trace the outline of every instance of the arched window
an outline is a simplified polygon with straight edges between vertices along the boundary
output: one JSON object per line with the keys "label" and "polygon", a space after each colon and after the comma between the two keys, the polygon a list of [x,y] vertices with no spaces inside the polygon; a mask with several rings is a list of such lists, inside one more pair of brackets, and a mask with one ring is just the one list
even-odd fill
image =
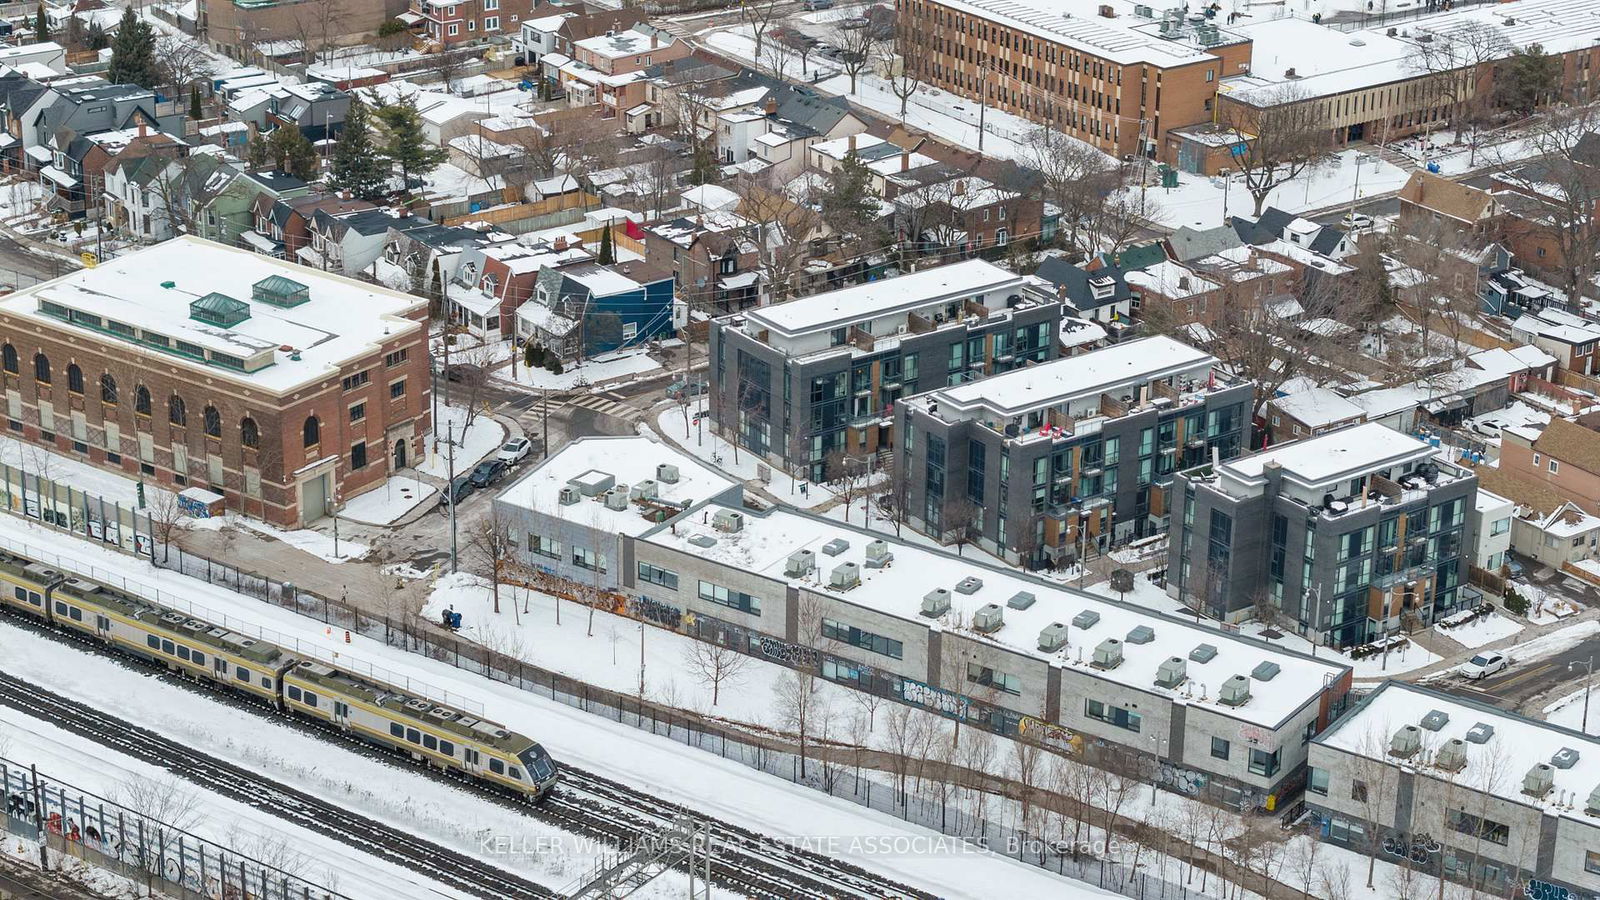
{"label": "arched window", "polygon": [[13,345],[6,343],[0,353],[0,363],[6,373],[15,375],[19,373],[19,362],[18,355]]}
{"label": "arched window", "polygon": [[37,353],[34,359],[35,369],[35,376],[37,381],[47,384],[51,383],[51,372],[49,360],[46,355],[42,353]]}
{"label": "arched window", "polygon": [[253,418],[247,417],[241,421],[241,444],[246,447],[255,448],[259,446],[259,429],[257,424]]}
{"label": "arched window", "polygon": [[68,388],[71,393],[82,395],[84,391],[84,382],[82,370],[76,363],[70,364],[67,371],[68,383]]}
{"label": "arched window", "polygon": [[216,408],[212,406],[207,406],[204,411],[204,428],[206,435],[220,439],[222,431],[222,423],[220,414]]}
{"label": "arched window", "polygon": [[152,400],[150,392],[143,384],[137,386],[135,402],[135,411],[137,415],[150,416],[152,411]]}
{"label": "arched window", "polygon": [[119,398],[117,382],[109,372],[102,375],[100,388],[102,397],[102,402],[106,404],[117,404]]}
{"label": "arched window", "polygon": [[316,416],[309,416],[305,421],[303,428],[303,446],[309,448],[320,444],[320,423]]}
{"label": "arched window", "polygon": [[186,425],[186,408],[183,400],[175,394],[169,398],[169,420],[172,424],[182,426]]}

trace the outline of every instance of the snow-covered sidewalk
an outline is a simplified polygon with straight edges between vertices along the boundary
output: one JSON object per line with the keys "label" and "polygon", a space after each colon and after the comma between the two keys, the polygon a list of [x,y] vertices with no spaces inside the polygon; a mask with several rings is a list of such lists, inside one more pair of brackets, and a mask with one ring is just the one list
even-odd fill
{"label": "snow-covered sidewalk", "polygon": [[781,467],[761,459],[744,448],[736,448],[717,433],[707,411],[708,400],[702,396],[686,404],[674,404],[664,407],[656,417],[654,429],[641,424],[641,432],[652,431],[668,443],[741,481],[764,483],[766,492],[794,507],[812,509],[832,501],[836,495],[826,485],[794,478]]}
{"label": "snow-covered sidewalk", "polygon": [[427,441],[427,458],[414,467],[422,475],[442,479],[448,478],[452,465],[447,438],[455,441],[453,468],[456,475],[468,474],[483,459],[503,444],[507,434],[506,428],[491,415],[479,413],[467,424],[467,411],[458,406],[441,404],[433,433]]}
{"label": "snow-covered sidewalk", "polygon": [[558,375],[545,368],[525,366],[520,358],[513,365],[508,361],[492,373],[495,379],[525,388],[561,391],[590,386],[637,380],[640,375],[654,376],[660,374],[662,364],[650,356],[647,348],[640,347],[597,355],[565,369]]}

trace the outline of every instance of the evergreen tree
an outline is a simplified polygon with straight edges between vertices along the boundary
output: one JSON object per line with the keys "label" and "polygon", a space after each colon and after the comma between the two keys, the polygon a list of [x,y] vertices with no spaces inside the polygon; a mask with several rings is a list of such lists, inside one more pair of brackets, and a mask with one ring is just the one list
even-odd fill
{"label": "evergreen tree", "polygon": [[35,39],[40,42],[50,41],[50,32],[43,2],[40,2],[36,9],[34,27]]}
{"label": "evergreen tree", "polygon": [[709,141],[702,141],[693,149],[692,166],[689,175],[690,182],[696,186],[716,182],[720,173],[720,168],[714,151],[709,145]]}
{"label": "evergreen tree", "polygon": [[1552,99],[1560,83],[1562,62],[1560,58],[1547,53],[1540,44],[1534,43],[1522,48],[1515,49],[1497,79],[1497,91],[1502,104],[1518,112],[1531,115],[1539,105]]}
{"label": "evergreen tree", "polygon": [[249,158],[253,164],[283,172],[303,181],[313,180],[318,175],[318,159],[315,149],[298,128],[291,126],[280,126],[264,138],[260,138],[250,147]]}
{"label": "evergreen tree", "polygon": [[445,162],[449,156],[442,148],[429,142],[423,131],[422,121],[414,96],[409,96],[397,103],[381,103],[373,108],[373,113],[383,128],[382,154],[400,167],[404,182],[404,189],[408,191],[412,188],[412,178],[424,176]]}
{"label": "evergreen tree", "polygon": [[390,168],[374,141],[366,106],[358,99],[353,98],[333,150],[331,165],[331,181],[334,187],[350,191],[355,196],[365,200],[374,200],[384,195],[389,188]]}
{"label": "evergreen tree", "polygon": [[84,39],[86,49],[97,51],[107,48],[110,43],[102,26],[97,20],[88,25]]}
{"label": "evergreen tree", "polygon": [[615,257],[612,240],[611,229],[609,223],[602,232],[601,240],[597,258],[598,263],[605,265],[609,265],[615,262]]}
{"label": "evergreen tree", "polygon": [[136,84],[153,90],[159,82],[158,66],[155,59],[154,32],[149,23],[138,17],[132,7],[127,7],[124,12],[112,43],[112,55],[106,77],[112,84]]}
{"label": "evergreen tree", "polygon": [[197,85],[191,85],[190,90],[190,108],[189,112],[190,118],[197,121],[203,118],[203,108],[200,93]]}

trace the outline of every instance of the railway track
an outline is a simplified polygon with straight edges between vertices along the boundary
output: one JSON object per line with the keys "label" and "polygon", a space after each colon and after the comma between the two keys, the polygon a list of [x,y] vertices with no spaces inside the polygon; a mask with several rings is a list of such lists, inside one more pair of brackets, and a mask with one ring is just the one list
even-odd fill
{"label": "railway track", "polygon": [[[673,822],[685,816],[711,823],[712,879],[720,886],[751,897],[775,900],[854,898],[899,898],[936,900],[936,896],[814,851],[793,847],[757,832],[704,816],[691,809],[557,760],[564,778],[541,806],[534,806],[481,783],[443,772],[449,782],[474,794],[579,835],[624,849],[655,837]],[[121,734],[140,734],[210,763],[218,771],[241,772],[246,779],[270,785],[284,797],[294,797],[381,830],[388,827],[271,781],[263,776],[185,748],[156,733],[98,711],[0,671],[0,704],[10,705],[188,778],[187,774],[163,761],[136,753],[119,743]],[[375,838],[331,836],[403,866],[478,895],[499,898],[556,896],[555,892],[491,865],[401,832],[394,832],[422,853],[411,860],[375,851]],[[141,670],[158,672],[162,680],[281,723],[284,718],[260,702],[174,675],[164,669],[8,612],[6,619],[39,635]],[[446,853],[495,878],[523,884],[525,893],[486,893],[441,877],[430,862],[430,853]],[[415,770],[416,764],[399,753],[357,739],[325,723],[293,716],[296,726],[364,754]],[[17,703],[34,693],[49,698],[52,709],[77,710],[105,722],[117,723],[108,741]],[[293,803],[283,812],[264,804],[251,804],[311,828],[302,803]],[[25,686],[27,694],[13,695],[11,685]],[[211,781],[196,781],[211,789]]]}
{"label": "railway track", "polygon": [[547,898],[556,896],[552,890],[486,863],[337,806],[246,769],[193,750],[176,741],[0,671],[0,703],[146,763],[160,767],[204,789],[261,810],[462,891],[491,900],[506,898]]}

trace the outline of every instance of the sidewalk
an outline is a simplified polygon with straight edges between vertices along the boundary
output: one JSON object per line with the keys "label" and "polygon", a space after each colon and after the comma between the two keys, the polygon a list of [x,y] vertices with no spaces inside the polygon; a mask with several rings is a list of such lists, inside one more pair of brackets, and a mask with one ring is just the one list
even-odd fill
{"label": "sidewalk", "polygon": [[1556,621],[1539,625],[1526,623],[1522,631],[1508,637],[1489,642],[1477,648],[1466,648],[1433,631],[1431,627],[1422,631],[1407,635],[1411,640],[1443,658],[1439,661],[1406,673],[1403,680],[1415,682],[1431,676],[1447,673],[1461,663],[1465,657],[1488,650],[1501,650],[1526,642],[1580,622],[1600,619],[1600,609],[1586,606],[1581,612]]}

